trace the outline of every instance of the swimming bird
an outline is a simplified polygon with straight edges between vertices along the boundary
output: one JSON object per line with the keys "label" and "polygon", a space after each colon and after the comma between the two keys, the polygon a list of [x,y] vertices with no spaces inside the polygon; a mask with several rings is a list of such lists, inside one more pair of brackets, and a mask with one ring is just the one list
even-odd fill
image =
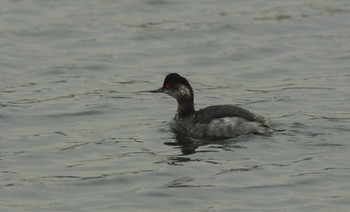
{"label": "swimming bird", "polygon": [[235,137],[246,134],[271,134],[273,131],[271,123],[266,119],[260,116],[240,107],[232,105],[216,105],[207,107],[196,111],[194,107],[194,94],[191,86],[187,79],[176,73],[171,73],[166,76],[162,87],[156,90],[149,91],[153,93],[164,93],[174,97],[177,101],[177,113],[174,120],[175,124],[174,125],[175,130],[193,137],[207,139],[225,139]]}

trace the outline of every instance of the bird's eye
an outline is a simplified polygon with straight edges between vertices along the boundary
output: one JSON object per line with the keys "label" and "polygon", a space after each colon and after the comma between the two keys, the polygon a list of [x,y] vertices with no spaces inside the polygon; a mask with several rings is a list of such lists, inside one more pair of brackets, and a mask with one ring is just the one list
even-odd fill
{"label": "bird's eye", "polygon": [[165,89],[171,89],[172,87],[172,85],[170,84],[166,84],[165,87]]}

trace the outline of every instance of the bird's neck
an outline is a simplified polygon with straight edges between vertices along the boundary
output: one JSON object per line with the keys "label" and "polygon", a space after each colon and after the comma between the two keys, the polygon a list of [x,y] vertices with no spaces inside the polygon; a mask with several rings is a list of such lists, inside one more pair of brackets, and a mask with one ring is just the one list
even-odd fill
{"label": "bird's neck", "polygon": [[177,111],[179,117],[184,117],[189,115],[195,112],[195,110],[193,102],[193,96],[188,98],[183,98],[177,99],[178,106]]}

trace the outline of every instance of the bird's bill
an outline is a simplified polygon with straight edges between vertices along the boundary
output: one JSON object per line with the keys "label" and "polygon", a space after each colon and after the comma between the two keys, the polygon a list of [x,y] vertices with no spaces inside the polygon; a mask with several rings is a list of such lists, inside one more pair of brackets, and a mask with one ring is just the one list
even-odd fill
{"label": "bird's bill", "polygon": [[156,93],[162,93],[163,92],[163,88],[161,86],[161,88],[154,90],[145,91],[141,91],[141,92],[145,92]]}

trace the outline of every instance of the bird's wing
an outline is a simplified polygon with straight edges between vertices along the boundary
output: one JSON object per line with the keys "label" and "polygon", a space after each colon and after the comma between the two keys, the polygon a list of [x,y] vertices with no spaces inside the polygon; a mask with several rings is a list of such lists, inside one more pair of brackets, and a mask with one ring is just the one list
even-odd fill
{"label": "bird's wing", "polygon": [[208,123],[214,119],[224,118],[225,117],[238,117],[243,118],[249,121],[258,121],[259,117],[247,110],[239,107],[238,106],[228,105],[216,105],[214,106],[210,106],[201,110],[197,111],[194,117],[194,121],[197,122],[204,123]]}

